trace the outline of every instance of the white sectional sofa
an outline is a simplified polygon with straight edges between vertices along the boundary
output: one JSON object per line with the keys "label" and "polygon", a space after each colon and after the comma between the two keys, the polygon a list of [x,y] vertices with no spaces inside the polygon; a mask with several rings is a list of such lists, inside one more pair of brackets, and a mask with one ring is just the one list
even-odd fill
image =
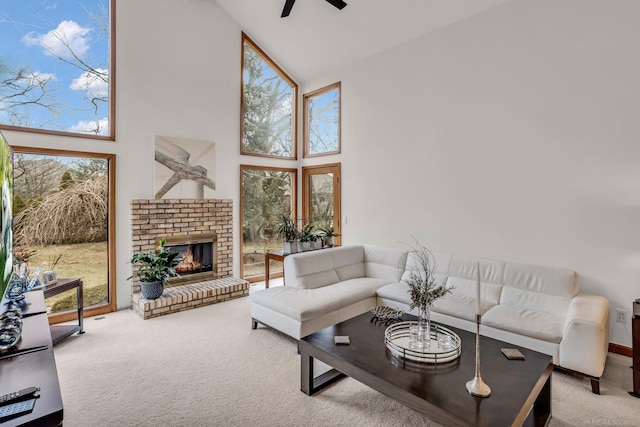
{"label": "white sectional sofa", "polygon": [[326,327],[354,317],[375,307],[377,303],[377,290],[386,285],[398,282],[405,270],[407,252],[396,249],[364,245],[339,247],[289,255],[284,259],[284,276],[285,286],[270,288],[254,292],[250,295],[251,301],[251,312],[254,330],[258,322],[278,330],[296,339],[303,337]]}
{"label": "white sectional sofa", "polygon": [[[551,355],[555,366],[590,376],[593,393],[599,393],[599,379],[604,369],[608,347],[609,302],[606,298],[580,294],[576,272],[565,269],[436,253],[436,280],[453,289],[451,293],[436,301],[431,311],[432,320],[469,331],[475,331],[476,291],[477,270],[480,266],[482,323],[480,334]],[[284,267],[285,286],[257,291],[251,294],[252,328],[261,323],[298,339],[323,328],[363,313],[378,305],[397,307],[409,313],[410,298],[407,285],[402,280],[414,267],[412,254],[397,249],[368,245],[356,245],[290,255],[285,258]]]}

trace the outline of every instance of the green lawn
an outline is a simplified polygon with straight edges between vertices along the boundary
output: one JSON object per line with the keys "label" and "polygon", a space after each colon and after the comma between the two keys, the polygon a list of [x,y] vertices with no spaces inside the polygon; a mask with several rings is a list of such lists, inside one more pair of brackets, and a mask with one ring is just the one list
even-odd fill
{"label": "green lawn", "polygon": [[[79,278],[83,279],[84,307],[107,302],[108,282],[108,252],[107,242],[98,242],[96,243],[85,243],[65,245],[33,246],[29,248],[37,252],[29,259],[29,267],[32,275],[38,267],[44,270],[48,270],[51,263],[59,254],[63,255],[54,270],[59,278]],[[68,310],[74,308],[76,297],[74,290],[46,299],[47,309],[51,312],[56,312]]]}

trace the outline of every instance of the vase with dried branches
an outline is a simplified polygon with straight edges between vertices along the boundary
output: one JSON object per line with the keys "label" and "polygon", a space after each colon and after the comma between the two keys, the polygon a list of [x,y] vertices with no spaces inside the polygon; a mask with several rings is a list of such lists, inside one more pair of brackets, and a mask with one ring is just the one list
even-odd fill
{"label": "vase with dried branches", "polygon": [[418,309],[417,335],[414,347],[418,350],[423,350],[428,348],[430,343],[430,331],[431,327],[430,312],[432,304],[438,299],[451,292],[452,288],[447,288],[444,283],[438,284],[434,276],[436,268],[435,258],[432,252],[418,241],[414,239],[414,243],[408,256],[407,267],[408,274],[401,280],[409,286],[409,291],[412,303],[410,305],[411,309]]}

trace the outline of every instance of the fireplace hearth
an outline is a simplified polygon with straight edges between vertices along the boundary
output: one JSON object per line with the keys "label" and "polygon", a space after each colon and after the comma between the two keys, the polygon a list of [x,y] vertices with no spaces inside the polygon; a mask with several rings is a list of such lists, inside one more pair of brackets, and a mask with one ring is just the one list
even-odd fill
{"label": "fireplace hearth", "polygon": [[[175,268],[180,277],[171,277],[166,284],[168,287],[217,279],[217,237],[216,233],[199,233],[201,234],[175,235],[165,237],[165,246],[168,250],[179,252],[182,260]],[[158,244],[161,238],[157,238]]]}

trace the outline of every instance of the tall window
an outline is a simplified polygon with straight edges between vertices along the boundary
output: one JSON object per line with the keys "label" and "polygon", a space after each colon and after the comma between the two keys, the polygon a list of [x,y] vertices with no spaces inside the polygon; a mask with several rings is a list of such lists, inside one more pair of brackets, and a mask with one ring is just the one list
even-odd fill
{"label": "tall window", "polygon": [[330,232],[335,235],[334,244],[339,246],[341,243],[340,232],[341,234],[341,205],[340,172],[341,166],[339,162],[334,164],[330,164],[302,167],[302,210],[303,218],[324,232]]}
{"label": "tall window", "polygon": [[281,69],[252,41],[243,32],[242,37],[242,56],[243,60],[242,71],[241,112],[241,154],[293,159],[297,159],[297,131],[296,127],[297,105],[297,84]]}
{"label": "tall window", "polygon": [[[93,315],[113,311],[115,307],[115,266],[113,262],[115,252],[114,231],[115,155],[14,147],[15,152],[14,159],[14,184],[13,223],[14,253],[20,254],[27,263],[32,276],[39,271],[54,270],[59,278],[81,278],[83,283],[85,315]],[[64,313],[76,307],[76,295],[74,290],[46,299],[49,313],[61,313],[53,321],[69,321]]]}
{"label": "tall window", "polygon": [[340,94],[341,84],[339,82],[304,95],[304,143],[303,156],[308,157],[332,154],[340,153]]}
{"label": "tall window", "polygon": [[34,132],[62,134],[113,140],[115,135],[113,93],[114,48],[113,41],[115,0],[84,0],[80,2],[65,1],[53,2],[37,0],[3,1],[0,23],[0,116],[0,127],[13,130],[25,130]]}
{"label": "tall window", "polygon": [[241,165],[241,198],[242,232],[241,250],[242,256],[242,277],[249,280],[263,280],[265,271],[264,260],[264,254],[271,251],[282,250],[282,242],[277,235],[277,226],[283,214],[291,214],[295,219],[297,173],[297,169],[286,169]]}

